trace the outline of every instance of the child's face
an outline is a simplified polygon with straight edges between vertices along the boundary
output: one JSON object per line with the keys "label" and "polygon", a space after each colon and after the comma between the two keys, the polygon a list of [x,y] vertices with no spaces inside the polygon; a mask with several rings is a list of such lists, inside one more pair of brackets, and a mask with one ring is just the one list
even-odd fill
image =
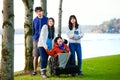
{"label": "child's face", "polygon": [[57,41],[58,45],[62,45],[63,41],[63,40],[59,38]]}
{"label": "child's face", "polygon": [[36,13],[38,17],[44,16],[43,15],[43,11],[39,10],[37,10]]}
{"label": "child's face", "polygon": [[53,20],[51,18],[50,20],[49,18],[48,23],[49,26],[53,26],[54,24]]}
{"label": "child's face", "polygon": [[70,18],[72,19],[70,20],[72,24],[75,24],[76,20],[74,18]]}

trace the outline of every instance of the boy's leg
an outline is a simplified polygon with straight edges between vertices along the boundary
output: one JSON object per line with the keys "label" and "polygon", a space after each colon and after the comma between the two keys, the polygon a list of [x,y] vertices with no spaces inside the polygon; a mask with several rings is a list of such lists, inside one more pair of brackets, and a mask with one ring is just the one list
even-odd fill
{"label": "boy's leg", "polygon": [[38,61],[38,57],[34,57],[33,64],[34,68],[34,72],[37,72]]}
{"label": "boy's leg", "polygon": [[38,44],[39,43],[34,41],[33,44],[33,55],[34,57],[33,62],[34,72],[31,74],[36,75],[37,71],[38,62],[38,58],[39,54],[38,53],[38,47],[37,46]]}

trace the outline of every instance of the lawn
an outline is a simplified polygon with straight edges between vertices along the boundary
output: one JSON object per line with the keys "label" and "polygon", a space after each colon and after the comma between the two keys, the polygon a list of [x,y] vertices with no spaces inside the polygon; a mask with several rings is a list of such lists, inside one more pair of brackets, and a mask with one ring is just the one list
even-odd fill
{"label": "lawn", "polygon": [[[66,75],[61,75],[61,77],[60,78],[56,76],[49,77],[48,79],[44,79],[45,80],[120,80],[120,55],[113,55],[111,56],[97,57],[95,58],[83,59],[83,64],[82,68],[84,75],[85,76],[77,76],[73,77]],[[36,76],[32,76],[29,74],[30,75],[19,76],[15,76],[15,80],[43,80],[43,78],[42,79],[38,73]],[[18,75],[18,72],[15,72],[15,74],[17,73]]]}

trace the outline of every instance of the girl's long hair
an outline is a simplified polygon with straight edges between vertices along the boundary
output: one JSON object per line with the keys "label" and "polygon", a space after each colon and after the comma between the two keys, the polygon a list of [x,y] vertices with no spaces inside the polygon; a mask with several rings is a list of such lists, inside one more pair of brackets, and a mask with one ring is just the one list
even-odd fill
{"label": "girl's long hair", "polygon": [[53,22],[53,26],[51,26],[52,30],[52,35],[50,35],[49,31],[50,33],[50,27],[47,22],[48,30],[48,37],[49,39],[53,39],[54,37],[55,31],[54,24],[55,22],[53,18],[51,17],[47,19],[49,20],[47,21],[52,20]]}
{"label": "girl's long hair", "polygon": [[69,23],[68,26],[71,31],[73,28],[73,24],[71,23],[71,19],[74,18],[76,22],[75,23],[75,29],[78,29],[79,23],[78,25],[77,19],[75,15],[71,15],[69,19]]}

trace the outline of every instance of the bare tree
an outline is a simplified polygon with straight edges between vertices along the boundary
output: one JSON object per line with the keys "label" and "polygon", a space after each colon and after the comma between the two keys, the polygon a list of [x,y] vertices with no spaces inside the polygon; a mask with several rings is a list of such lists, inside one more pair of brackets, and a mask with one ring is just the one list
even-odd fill
{"label": "bare tree", "polygon": [[25,10],[25,15],[24,30],[24,36],[25,40],[24,38],[25,48],[25,66],[24,71],[27,72],[31,72],[29,71],[33,70],[33,59],[32,52],[33,48],[32,39],[32,28],[33,14],[33,8],[34,0],[22,0],[24,4]]}
{"label": "bare tree", "polygon": [[13,8],[14,8],[13,2],[15,1],[11,0],[3,0],[3,12],[2,10],[3,15],[3,19],[2,32],[2,50],[1,54],[2,52],[1,65],[1,77],[0,79],[3,80],[14,80],[14,12]]}
{"label": "bare tree", "polygon": [[61,36],[61,28],[62,30],[61,26],[62,22],[61,24],[62,20],[62,4],[63,0],[60,0],[59,4],[59,8],[58,21],[58,36]]}
{"label": "bare tree", "polygon": [[47,0],[40,0],[40,3],[42,8],[44,12],[44,15],[47,16]]}

